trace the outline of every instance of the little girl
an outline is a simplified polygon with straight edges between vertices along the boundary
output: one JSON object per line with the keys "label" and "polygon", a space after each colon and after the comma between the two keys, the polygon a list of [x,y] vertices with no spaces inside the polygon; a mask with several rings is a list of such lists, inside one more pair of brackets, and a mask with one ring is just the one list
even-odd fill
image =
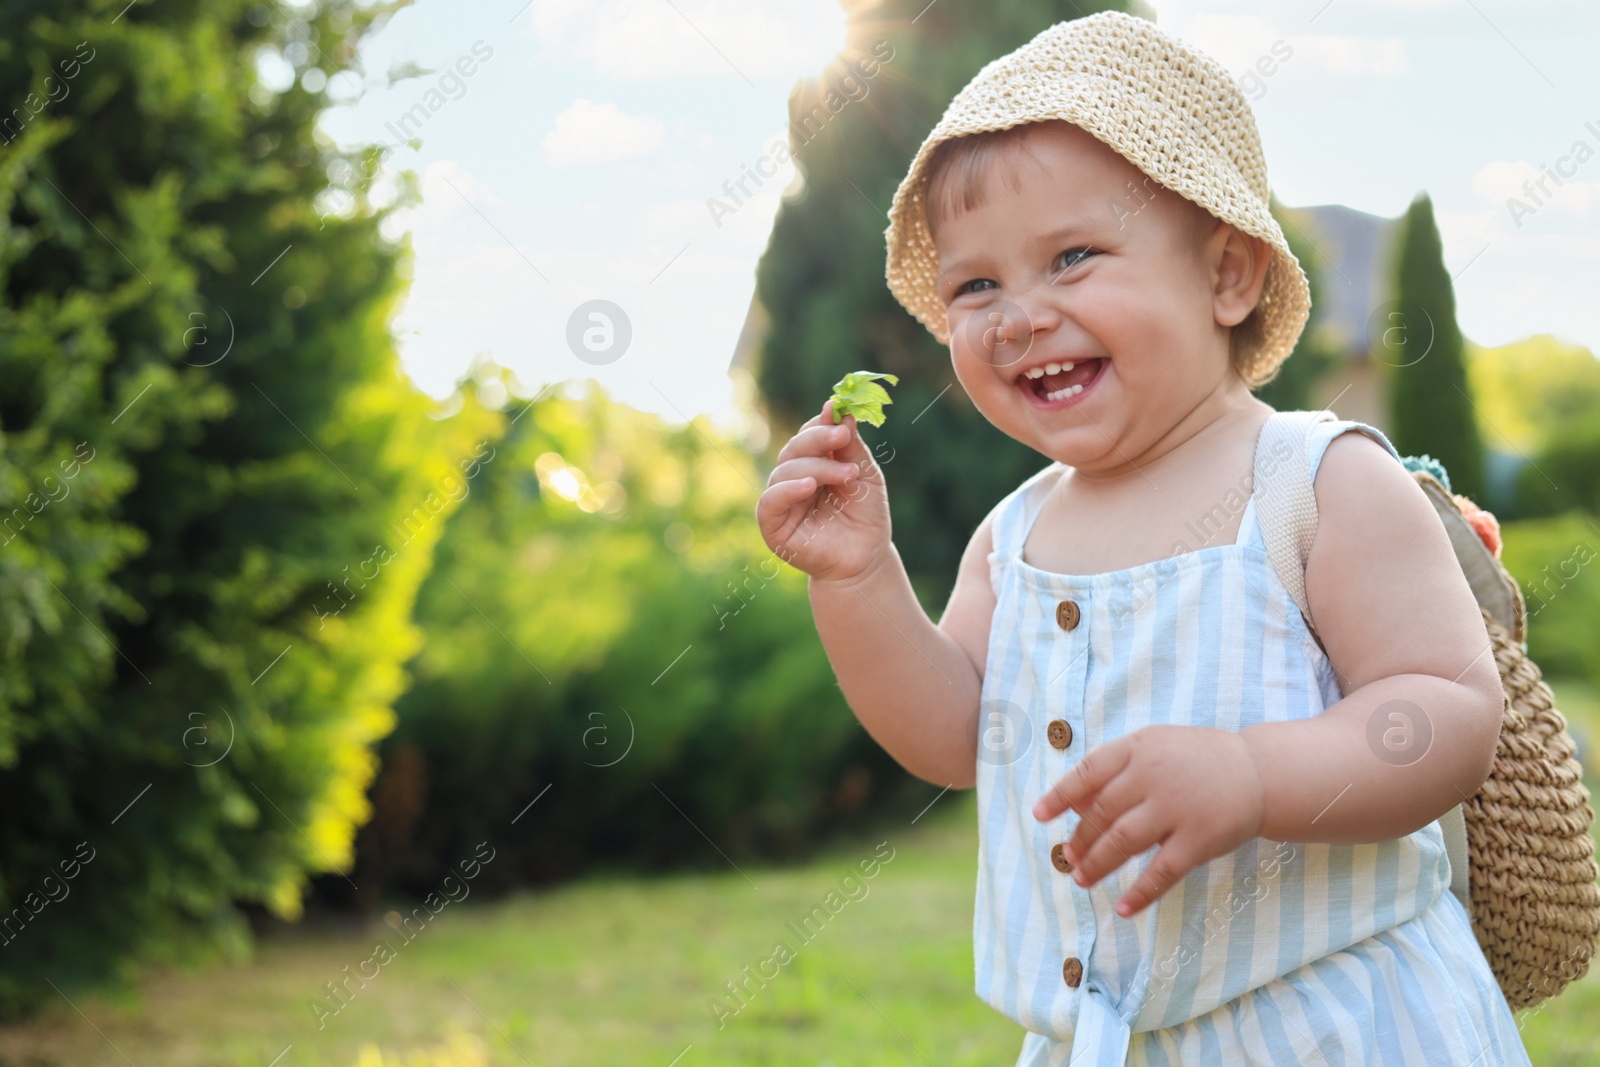
{"label": "little girl", "polygon": [[1310,310],[1305,276],[1272,215],[1257,128],[1244,97],[1219,65],[1138,18],[1111,11],[1060,24],[980,71],[922,145],[890,212],[888,280],[894,295],[949,348],[956,377],[986,419],[1054,461],[999,501],[974,533],[938,625],[920,608],[892,540],[884,478],[850,416],[834,426],[830,402],[783,447],[756,511],[765,540],[807,574],[817,628],[847,700],[869,733],[909,771],[938,786],[977,787],[980,848],[974,931],[977,994],[1028,1030],[1017,1066],[1143,1064],[1528,1064],[1513,1017],[1455,895],[1438,817],[1475,791],[1490,769],[1505,700],[1486,631],[1440,520],[1380,430],[1351,420],[1316,423],[1303,448],[1320,518],[1305,566],[1308,621],[1272,567],[1256,516],[1255,469],[1285,459],[1260,443],[1273,409],[1252,396],[1290,353]]}

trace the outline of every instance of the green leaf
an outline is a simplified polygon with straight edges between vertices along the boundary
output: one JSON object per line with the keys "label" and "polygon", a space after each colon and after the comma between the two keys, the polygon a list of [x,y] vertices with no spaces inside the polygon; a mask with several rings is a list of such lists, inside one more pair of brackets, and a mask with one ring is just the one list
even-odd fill
{"label": "green leaf", "polygon": [[845,414],[854,415],[858,420],[867,422],[874,426],[881,426],[885,420],[881,405],[893,403],[886,390],[873,379],[887,379],[891,384],[898,385],[898,379],[895,375],[858,371],[848,373],[835,385],[832,397],[833,422],[839,424]]}

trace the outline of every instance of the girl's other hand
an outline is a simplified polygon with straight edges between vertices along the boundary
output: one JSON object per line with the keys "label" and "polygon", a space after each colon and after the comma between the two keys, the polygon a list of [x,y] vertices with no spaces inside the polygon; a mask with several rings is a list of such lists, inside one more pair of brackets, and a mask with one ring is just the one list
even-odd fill
{"label": "girl's other hand", "polygon": [[1144,728],[1091,749],[1077,765],[1034,804],[1034,817],[1044,823],[1072,808],[1082,816],[1065,849],[1078,885],[1088,887],[1155,844],[1161,845],[1138,881],[1118,900],[1117,913],[1128,918],[1159,898],[1193,867],[1230,852],[1258,835],[1265,819],[1265,792],[1248,745],[1238,732],[1208,727],[1160,725]]}
{"label": "girl's other hand", "polygon": [[854,415],[846,415],[840,424],[834,426],[831,399],[824,404],[821,414],[806,422],[779,452],[766,489],[758,500],[756,514],[763,539],[778,557],[819,580],[851,581],[869,572],[890,555],[891,527],[884,475],[860,435]]}

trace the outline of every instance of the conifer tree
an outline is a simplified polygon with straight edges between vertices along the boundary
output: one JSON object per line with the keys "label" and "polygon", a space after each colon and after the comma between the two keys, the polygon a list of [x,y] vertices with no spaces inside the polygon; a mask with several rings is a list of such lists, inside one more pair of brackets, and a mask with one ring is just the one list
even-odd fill
{"label": "conifer tree", "polygon": [[1402,222],[1393,269],[1393,299],[1374,313],[1369,341],[1384,378],[1390,406],[1391,442],[1402,455],[1430,455],[1445,465],[1454,491],[1480,501],[1484,483],[1484,453],[1466,373],[1463,341],[1457,322],[1452,279],[1442,257],[1442,245],[1429,196],[1422,194],[1413,200]]}

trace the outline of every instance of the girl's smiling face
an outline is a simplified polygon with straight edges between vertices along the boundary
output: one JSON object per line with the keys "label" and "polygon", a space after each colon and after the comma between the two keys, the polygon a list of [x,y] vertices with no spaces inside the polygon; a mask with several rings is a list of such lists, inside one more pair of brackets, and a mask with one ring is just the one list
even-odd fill
{"label": "girl's smiling face", "polygon": [[1271,246],[1222,222],[1189,200],[1155,183],[1119,154],[1080,128],[1061,121],[1030,125],[1005,143],[983,180],[978,203],[963,211],[948,207],[962,197],[958,178],[947,172],[942,190],[930,186],[930,224],[940,261],[940,295],[946,305],[953,370],[981,413],[1002,431],[1084,474],[1120,474],[1173,447],[1162,439],[1211,400],[1229,407],[1246,387],[1230,367],[1229,329],[1249,315],[1263,287]]}

